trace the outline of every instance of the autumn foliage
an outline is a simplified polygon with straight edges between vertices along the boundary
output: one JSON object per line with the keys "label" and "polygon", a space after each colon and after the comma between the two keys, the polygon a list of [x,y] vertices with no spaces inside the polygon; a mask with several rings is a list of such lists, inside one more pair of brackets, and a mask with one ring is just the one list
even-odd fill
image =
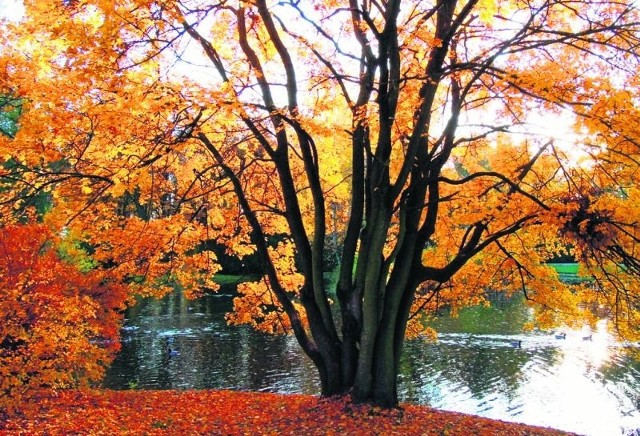
{"label": "autumn foliage", "polygon": [[[15,418],[5,424],[4,429],[14,434],[47,434],[174,435],[178,434],[235,435],[408,435],[531,436],[559,436],[568,434],[561,431],[491,420],[463,414],[433,410],[423,406],[403,405],[401,409],[388,410],[355,405],[345,398],[322,399],[310,396],[224,391],[67,391],[46,394],[39,398],[39,410],[28,418]],[[4,428],[0,422],[0,431]]]}
{"label": "autumn foliage", "polygon": [[65,388],[87,386],[101,380],[106,366],[119,348],[119,332],[126,295],[124,287],[110,282],[108,277],[96,272],[89,274],[80,272],[76,266],[61,259],[56,249],[56,239],[44,225],[9,225],[0,230],[0,420],[4,411],[19,407],[37,391],[47,388]]}
{"label": "autumn foliage", "polygon": [[[405,337],[423,335],[428,321],[442,310],[487,303],[490,292],[522,293],[536,314],[530,324],[544,328],[563,323],[592,323],[604,313],[621,337],[640,338],[640,231],[639,178],[640,13],[633,2],[582,0],[396,0],[252,1],[140,0],[49,2],[27,0],[22,21],[0,23],[0,91],[5,135],[0,135],[0,206],[7,223],[32,215],[45,198],[48,202],[43,220],[55,235],[65,231],[111,279],[145,295],[161,295],[178,287],[193,295],[216,287],[211,278],[220,267],[213,245],[238,258],[257,252],[263,277],[240,288],[229,322],[250,324],[265,331],[291,333],[316,366],[324,395],[352,392],[355,399],[393,407],[397,402],[397,375]],[[576,287],[562,282],[547,262],[563,256],[580,262],[586,282]],[[338,282],[329,286],[324,278],[329,259],[337,268]]]}

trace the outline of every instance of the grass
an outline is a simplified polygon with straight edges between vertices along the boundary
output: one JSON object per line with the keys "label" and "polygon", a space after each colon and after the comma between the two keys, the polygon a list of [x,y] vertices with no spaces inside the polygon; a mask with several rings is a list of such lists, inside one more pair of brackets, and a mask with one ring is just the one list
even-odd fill
{"label": "grass", "polygon": [[256,275],[239,275],[221,274],[217,274],[213,277],[215,282],[220,285],[235,285],[243,282],[250,281],[257,279],[259,277]]}
{"label": "grass", "polygon": [[578,263],[549,263],[548,265],[552,267],[560,274],[571,274],[575,275],[578,273],[579,265]]}

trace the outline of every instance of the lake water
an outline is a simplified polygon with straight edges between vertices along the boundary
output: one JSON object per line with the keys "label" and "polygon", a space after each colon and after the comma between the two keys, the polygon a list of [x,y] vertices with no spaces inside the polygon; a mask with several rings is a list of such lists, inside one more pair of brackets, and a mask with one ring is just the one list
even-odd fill
{"label": "lake water", "polygon": [[[456,326],[447,325],[436,344],[410,340],[405,348],[399,384],[401,401],[504,420],[551,427],[587,435],[640,435],[640,347],[636,344],[618,344],[607,332],[604,320],[589,340],[583,340],[586,332],[566,330],[566,339],[558,339],[551,333],[519,333],[506,325],[497,327],[508,334],[488,333],[471,329],[474,333],[456,332]],[[319,384],[313,365],[300,350],[292,337],[275,337],[262,334],[245,327],[228,327],[223,318],[231,306],[231,295],[220,294],[189,301],[177,293],[160,300],[144,300],[128,311],[128,318],[122,332],[122,349],[106,375],[104,386],[113,389],[229,389],[291,393],[319,394]]]}

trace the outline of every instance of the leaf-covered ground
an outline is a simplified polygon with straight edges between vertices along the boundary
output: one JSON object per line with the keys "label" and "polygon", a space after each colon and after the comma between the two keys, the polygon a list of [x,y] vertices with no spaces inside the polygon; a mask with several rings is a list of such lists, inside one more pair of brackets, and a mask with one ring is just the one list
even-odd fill
{"label": "leaf-covered ground", "polygon": [[278,435],[293,434],[316,435],[502,435],[566,435],[556,430],[502,422],[456,413],[440,411],[418,405],[403,405],[402,410],[382,410],[365,406],[355,406],[345,398],[325,399],[311,396],[227,391],[104,391],[60,391],[41,396],[28,417],[14,418],[4,423],[0,422],[0,434],[15,435],[45,434],[50,435],[70,434],[113,435],[197,435],[201,434],[222,435]]}

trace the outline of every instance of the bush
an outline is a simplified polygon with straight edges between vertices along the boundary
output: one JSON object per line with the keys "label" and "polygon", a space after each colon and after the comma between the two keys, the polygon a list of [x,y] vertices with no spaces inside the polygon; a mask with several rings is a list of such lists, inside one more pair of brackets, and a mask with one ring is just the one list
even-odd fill
{"label": "bush", "polygon": [[65,388],[86,386],[100,380],[119,345],[118,337],[126,296],[124,286],[107,282],[101,272],[81,273],[73,264],[62,261],[55,249],[54,238],[44,225],[5,226],[0,232],[0,415],[13,411],[36,390],[43,388]]}

